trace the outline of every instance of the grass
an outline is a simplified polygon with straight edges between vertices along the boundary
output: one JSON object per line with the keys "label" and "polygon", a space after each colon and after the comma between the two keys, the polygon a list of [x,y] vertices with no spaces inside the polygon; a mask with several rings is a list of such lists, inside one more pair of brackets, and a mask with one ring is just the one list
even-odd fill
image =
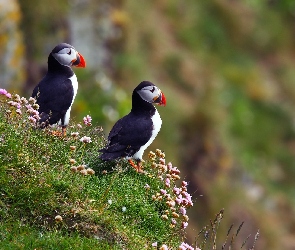
{"label": "grass", "polygon": [[[184,212],[180,213],[180,208],[186,211],[192,204],[186,200],[191,198],[186,191],[186,183],[179,181],[179,171],[171,165],[165,163],[164,154],[160,151],[150,154],[150,158],[145,164],[145,174],[140,174],[130,168],[125,159],[112,162],[103,162],[98,159],[98,151],[105,144],[105,140],[102,128],[80,123],[71,123],[67,130],[67,136],[63,137],[52,135],[60,128],[49,128],[43,130],[36,128],[28,113],[32,113],[31,107],[38,108],[32,100],[28,101],[14,94],[11,99],[0,94],[0,249],[142,249],[150,249],[156,241],[159,248],[163,243],[176,250],[185,238],[185,229],[188,218]],[[185,198],[179,204],[174,201],[181,193]],[[172,190],[180,185],[178,192]]]}

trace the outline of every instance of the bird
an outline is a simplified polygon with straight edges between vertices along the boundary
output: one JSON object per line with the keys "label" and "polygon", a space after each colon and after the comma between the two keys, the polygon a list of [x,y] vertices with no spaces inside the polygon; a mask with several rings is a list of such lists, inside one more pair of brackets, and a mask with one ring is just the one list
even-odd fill
{"label": "bird", "polygon": [[48,69],[46,74],[34,89],[31,96],[34,98],[39,106],[38,110],[40,118],[37,125],[41,128],[45,128],[49,125],[57,124],[62,127],[62,135],[66,136],[66,128],[69,123],[71,108],[78,90],[78,83],[77,78],[71,67],[71,66],[86,68],[86,62],[84,58],[72,45],[65,43],[60,43],[52,50],[48,57]]}
{"label": "bird", "polygon": [[[153,104],[157,104],[162,106],[166,106],[166,97],[162,91],[150,81],[143,81],[133,90],[132,97],[132,105],[131,112],[117,121],[112,128],[108,136],[107,145],[102,149],[98,151],[102,153],[99,158],[104,161],[114,160],[120,158],[126,158],[132,167],[138,172],[142,172],[141,166],[143,154],[149,145],[153,142],[160,130],[162,123],[161,117]],[[133,158],[136,162],[136,165],[132,160]]]}

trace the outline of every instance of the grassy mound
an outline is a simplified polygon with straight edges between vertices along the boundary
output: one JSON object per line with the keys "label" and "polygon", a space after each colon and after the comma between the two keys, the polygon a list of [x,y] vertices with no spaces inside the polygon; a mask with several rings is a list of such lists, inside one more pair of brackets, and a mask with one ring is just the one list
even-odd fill
{"label": "grassy mound", "polygon": [[16,95],[12,96],[2,93],[0,99],[0,249],[140,249],[149,249],[156,245],[160,247],[164,244],[176,250],[184,239],[188,218],[185,210],[192,206],[191,197],[186,191],[186,182],[179,181],[179,170],[170,163],[165,164],[165,155],[159,150],[155,153],[150,153],[150,158],[144,165],[145,174],[140,174],[130,168],[125,159],[108,163],[98,160],[98,151],[106,142],[101,128],[91,126],[90,121],[79,124],[73,124],[68,128],[66,137],[55,136],[59,128],[50,128],[43,130],[36,128],[34,118],[38,117],[37,106],[33,100],[27,100]]}

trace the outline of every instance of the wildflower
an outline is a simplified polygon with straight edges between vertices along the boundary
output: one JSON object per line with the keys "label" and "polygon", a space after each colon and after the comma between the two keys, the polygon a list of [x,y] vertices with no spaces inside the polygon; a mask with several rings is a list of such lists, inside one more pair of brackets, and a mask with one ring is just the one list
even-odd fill
{"label": "wildflower", "polygon": [[186,222],[189,221],[189,217],[187,215],[183,215],[184,222],[185,220]]}
{"label": "wildflower", "polygon": [[187,225],[188,227],[188,222],[182,222],[181,227],[184,229],[186,229]]}
{"label": "wildflower", "polygon": [[71,136],[75,138],[76,137],[79,135],[79,132],[73,132],[72,131]]}
{"label": "wildflower", "polygon": [[179,180],[180,178],[180,176],[176,174],[172,174],[171,177],[175,180]]}
{"label": "wildflower", "polygon": [[112,204],[112,200],[110,198],[108,201],[109,206],[110,205]]}
{"label": "wildflower", "polygon": [[86,143],[88,143],[92,142],[90,137],[84,136],[81,138],[80,137],[80,141]]}
{"label": "wildflower", "polygon": [[87,115],[87,116],[83,118],[83,123],[87,126],[91,126],[91,122],[92,120],[91,116]]}
{"label": "wildflower", "polygon": [[126,206],[122,207],[122,212],[126,212],[126,207],[124,207]]}
{"label": "wildflower", "polygon": [[96,174],[95,173],[95,171],[93,169],[89,168],[87,170],[87,174],[92,175]]}
{"label": "wildflower", "polygon": [[168,220],[168,216],[165,214],[166,215],[162,215],[161,218],[165,220]]}
{"label": "wildflower", "polygon": [[167,194],[167,191],[163,189],[160,189],[160,191],[163,195]]}
{"label": "wildflower", "polygon": [[28,101],[30,102],[28,103],[35,104],[36,103],[36,99],[35,99],[32,97],[30,97]]}
{"label": "wildflower", "polygon": [[144,188],[148,190],[150,189],[150,186],[147,184],[145,184]]}
{"label": "wildflower", "polygon": [[70,148],[73,152],[76,148],[76,146],[72,145],[71,144]]}
{"label": "wildflower", "polygon": [[81,174],[85,176],[88,174],[86,169],[82,169],[84,170],[80,170],[80,174]]}
{"label": "wildflower", "polygon": [[155,243],[152,243],[152,247],[157,247],[157,242],[153,242]]}
{"label": "wildflower", "polygon": [[174,225],[178,224],[177,223],[175,219],[173,217],[171,220],[171,224]]}
{"label": "wildflower", "polygon": [[167,245],[165,244],[163,244],[160,248],[159,250],[169,250]]}
{"label": "wildflower", "polygon": [[176,167],[172,168],[171,167],[171,172],[174,174],[179,175],[180,174],[180,170]]}
{"label": "wildflower", "polygon": [[20,109],[16,109],[16,113],[20,115],[22,114],[22,111]]}
{"label": "wildflower", "polygon": [[76,162],[76,160],[74,159],[70,159],[70,163],[73,164],[77,163]]}
{"label": "wildflower", "polygon": [[156,163],[152,163],[151,168],[153,169],[157,167],[157,164]]}
{"label": "wildflower", "polygon": [[28,120],[32,123],[36,123],[36,119],[34,117],[30,116],[29,115]]}
{"label": "wildflower", "polygon": [[172,216],[175,218],[179,218],[179,214],[175,213],[177,212],[172,212]]}
{"label": "wildflower", "polygon": [[83,165],[79,165],[77,168],[78,171],[84,170],[85,168],[85,166]]}
{"label": "wildflower", "polygon": [[179,206],[181,204],[183,199],[182,200],[182,195],[179,195],[175,200],[175,201]]}
{"label": "wildflower", "polygon": [[151,159],[155,159],[156,156],[154,152],[150,151],[148,155],[149,158]]}
{"label": "wildflower", "polygon": [[0,88],[0,94],[2,95],[6,95],[8,93],[7,90],[3,89]]}
{"label": "wildflower", "polygon": [[55,220],[56,222],[60,222],[64,219],[59,215],[56,215],[58,216],[55,216]]}
{"label": "wildflower", "polygon": [[73,172],[77,172],[78,170],[76,166],[73,166],[69,169]]}
{"label": "wildflower", "polygon": [[194,250],[194,248],[188,244],[184,242],[183,241],[179,247],[179,250]]}
{"label": "wildflower", "polygon": [[82,125],[81,124],[77,124],[77,127],[81,129],[82,127]]}
{"label": "wildflower", "polygon": [[175,206],[175,202],[173,201],[167,201],[166,204],[171,208]]}
{"label": "wildflower", "polygon": [[20,98],[21,103],[26,104],[28,103],[27,99],[25,97],[21,97],[21,100]]}
{"label": "wildflower", "polygon": [[187,212],[185,207],[181,207],[180,206],[179,211],[182,215],[186,215],[186,211]]}
{"label": "wildflower", "polygon": [[8,90],[2,89],[0,87],[0,95],[4,95],[8,98],[11,98],[11,94],[6,91]]}
{"label": "wildflower", "polygon": [[170,179],[168,178],[166,178],[165,183],[166,186],[169,187],[170,187]]}
{"label": "wildflower", "polygon": [[15,94],[14,99],[16,102],[20,102],[21,100],[19,95],[17,94]]}
{"label": "wildflower", "polygon": [[173,191],[176,195],[179,195],[180,193],[180,189],[176,187],[175,188],[174,186]]}
{"label": "wildflower", "polygon": [[33,108],[37,110],[38,110],[40,106],[36,103],[34,105],[33,103]]}

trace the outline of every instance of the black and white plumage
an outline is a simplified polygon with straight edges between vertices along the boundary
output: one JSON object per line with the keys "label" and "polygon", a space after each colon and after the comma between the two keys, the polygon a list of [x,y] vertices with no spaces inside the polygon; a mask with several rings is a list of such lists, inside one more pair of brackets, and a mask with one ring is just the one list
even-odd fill
{"label": "black and white plumage", "polygon": [[[145,150],[154,140],[161,128],[162,121],[158,112],[153,103],[165,106],[166,104],[166,98],[159,88],[149,81],[142,81],[134,90],[132,96],[132,108],[130,113],[117,121],[111,130],[108,137],[108,143],[105,148],[100,150],[101,154],[100,159],[107,161],[123,157],[127,158],[133,167],[135,167],[139,172],[140,168],[139,164],[142,160],[142,157]],[[135,159],[138,163],[136,167],[131,160],[131,158]]]}
{"label": "black and white plumage", "polygon": [[34,89],[32,95],[39,107],[40,120],[38,122],[39,126],[43,128],[49,125],[56,124],[61,125],[63,132],[65,136],[65,129],[69,122],[71,108],[78,90],[78,83],[77,78],[70,66],[81,67],[85,67],[86,63],[82,55],[76,51],[74,47],[65,43],[61,43],[55,47],[49,55],[48,60],[48,69],[47,73],[44,77]]}

